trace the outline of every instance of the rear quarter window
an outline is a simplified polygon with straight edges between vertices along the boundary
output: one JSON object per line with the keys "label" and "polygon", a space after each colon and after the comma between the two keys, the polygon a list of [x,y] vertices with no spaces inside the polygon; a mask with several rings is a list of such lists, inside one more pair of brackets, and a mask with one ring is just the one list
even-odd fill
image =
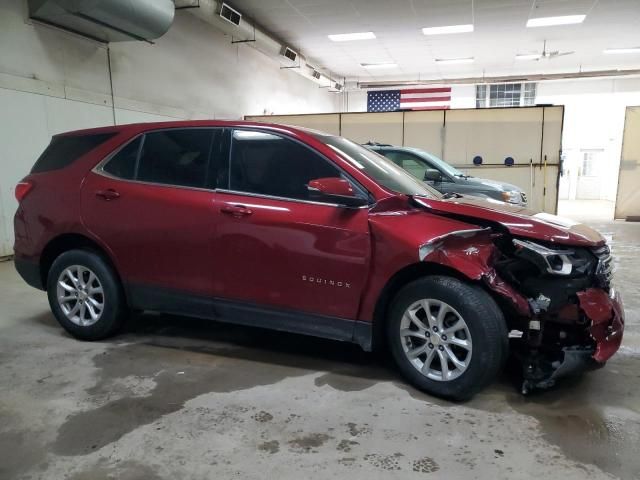
{"label": "rear quarter window", "polygon": [[86,154],[106,141],[114,136],[117,133],[100,133],[102,134],[68,136],[66,135],[53,137],[49,145],[37,160],[30,173],[40,173],[64,168],[71,164],[80,157]]}

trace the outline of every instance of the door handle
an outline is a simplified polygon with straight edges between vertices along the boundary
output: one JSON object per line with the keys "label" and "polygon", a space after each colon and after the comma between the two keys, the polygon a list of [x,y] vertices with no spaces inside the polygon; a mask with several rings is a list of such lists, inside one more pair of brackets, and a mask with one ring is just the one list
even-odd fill
{"label": "door handle", "polygon": [[119,192],[116,191],[112,189],[109,189],[105,190],[100,190],[95,192],[96,196],[106,201],[109,201],[114,200],[119,198],[120,196]]}
{"label": "door handle", "polygon": [[225,205],[220,208],[221,213],[234,216],[234,217],[238,218],[251,215],[253,213],[252,210],[242,205]]}

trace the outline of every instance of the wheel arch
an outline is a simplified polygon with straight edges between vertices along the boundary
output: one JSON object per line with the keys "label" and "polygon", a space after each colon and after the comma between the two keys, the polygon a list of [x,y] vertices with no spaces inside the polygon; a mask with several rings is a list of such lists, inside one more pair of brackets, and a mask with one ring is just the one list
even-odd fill
{"label": "wheel arch", "polygon": [[393,275],[384,286],[374,308],[373,321],[373,350],[378,349],[384,345],[385,328],[388,317],[387,313],[397,293],[406,285],[414,281],[427,276],[440,275],[452,277],[466,283],[479,286],[494,300],[507,319],[513,313],[513,309],[506,300],[482,282],[471,279],[456,269],[438,263],[422,261],[407,265]]}
{"label": "wheel arch", "polygon": [[90,251],[99,255],[105,261],[115,274],[121,286],[126,291],[125,286],[116,265],[107,249],[94,240],[82,234],[76,233],[67,233],[58,236],[49,241],[44,248],[40,258],[40,274],[42,285],[46,288],[48,275],[54,261],[64,252],[77,249]]}
{"label": "wheel arch", "polygon": [[387,320],[387,313],[397,293],[406,285],[420,278],[433,275],[444,275],[453,277],[463,281],[468,281],[470,280],[457,270],[438,263],[422,261],[411,264],[404,267],[393,275],[387,282],[383,288],[379,296],[374,309],[373,320],[373,349],[378,349],[384,345],[385,327]]}

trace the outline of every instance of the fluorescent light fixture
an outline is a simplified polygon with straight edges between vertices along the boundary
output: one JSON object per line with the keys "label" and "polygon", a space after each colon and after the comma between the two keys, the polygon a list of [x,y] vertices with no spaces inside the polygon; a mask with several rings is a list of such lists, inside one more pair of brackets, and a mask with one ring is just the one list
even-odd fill
{"label": "fluorescent light fixture", "polygon": [[439,59],[435,59],[436,62],[442,64],[469,64],[474,62],[474,58],[473,57],[470,57],[466,58],[461,58]]}
{"label": "fluorescent light fixture", "polygon": [[423,28],[422,31],[424,35],[434,35],[447,34],[466,33],[474,31],[474,24],[464,24],[462,25],[455,25],[436,27],[431,27]]}
{"label": "fluorescent light fixture", "polygon": [[328,35],[329,39],[335,42],[351,41],[362,40],[375,39],[376,37],[373,32],[359,32],[355,33],[337,34]]}
{"label": "fluorescent light fixture", "polygon": [[361,63],[360,65],[365,68],[368,69],[383,69],[396,68],[398,65],[395,63]]}
{"label": "fluorescent light fixture", "polygon": [[604,50],[605,55],[606,54],[627,54],[640,53],[640,47],[633,47],[631,48],[608,48]]}
{"label": "fluorescent light fixture", "polygon": [[561,25],[578,24],[583,22],[587,15],[569,15],[567,16],[561,16],[545,17],[533,18],[528,20],[526,26],[529,27],[537,27],[554,26]]}
{"label": "fluorescent light fixture", "polygon": [[536,60],[541,58],[541,54],[516,54],[516,60]]}

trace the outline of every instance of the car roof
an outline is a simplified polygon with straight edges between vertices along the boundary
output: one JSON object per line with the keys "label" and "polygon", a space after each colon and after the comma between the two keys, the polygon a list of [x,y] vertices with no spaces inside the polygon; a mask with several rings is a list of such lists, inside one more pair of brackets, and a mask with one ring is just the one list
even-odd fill
{"label": "car roof", "polygon": [[70,131],[58,134],[64,136],[88,135],[104,133],[128,133],[135,134],[147,131],[175,128],[206,127],[225,127],[229,128],[240,127],[252,127],[277,131],[288,133],[302,133],[326,136],[332,136],[328,133],[303,127],[272,123],[262,122],[219,120],[179,120],[179,121],[135,123]]}

